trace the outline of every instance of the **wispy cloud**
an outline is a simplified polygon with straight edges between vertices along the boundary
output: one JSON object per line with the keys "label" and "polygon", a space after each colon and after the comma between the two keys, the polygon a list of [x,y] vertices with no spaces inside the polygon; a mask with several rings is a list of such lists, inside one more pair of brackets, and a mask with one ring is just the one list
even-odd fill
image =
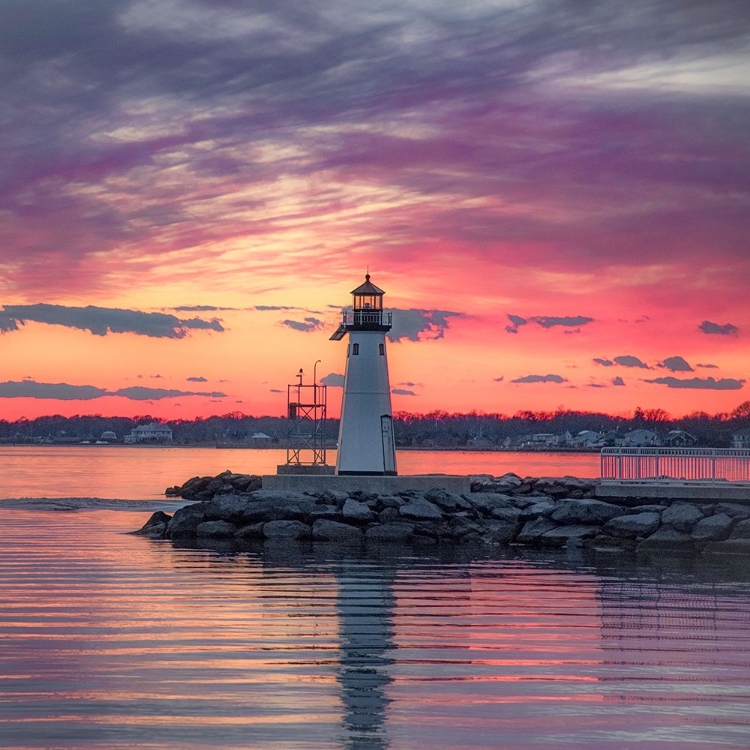
{"label": "wispy cloud", "polygon": [[508,314],[507,317],[510,321],[510,325],[506,326],[507,333],[518,333],[519,328],[530,323],[535,323],[543,328],[548,329],[555,327],[562,327],[578,329],[582,326],[594,322],[594,318],[583,316],[535,316],[528,318],[524,318],[518,315]]}
{"label": "wispy cloud", "polygon": [[113,391],[89,385],[73,385],[65,383],[41,383],[31,380],[22,381],[8,381],[0,383],[0,398],[20,398],[51,399],[67,401],[72,400],[89,400],[101,398],[108,396],[117,396],[132,400],[142,401],[147,400],[157,400],[191,396],[196,396],[216,398],[225,398],[226,394],[219,392],[198,392],[135,386],[118,389]]}
{"label": "wispy cloud", "polygon": [[393,309],[393,319],[392,328],[387,334],[389,339],[394,342],[404,339],[412,341],[418,341],[442,339],[450,324],[450,319],[462,317],[463,313],[441,310],[411,309]]}
{"label": "wispy cloud", "polygon": [[737,336],[739,332],[739,328],[731,323],[727,323],[722,325],[706,320],[704,320],[698,327],[700,331],[706,334],[725,335]]}
{"label": "wispy cloud", "polygon": [[320,383],[324,385],[335,387],[343,387],[345,378],[344,374],[334,373],[329,373],[321,378]]}
{"label": "wispy cloud", "polygon": [[689,363],[681,356],[666,357],[663,362],[659,363],[658,367],[669,369],[670,371],[677,372],[692,372],[693,369]]}
{"label": "wispy cloud", "polygon": [[416,393],[412,390],[400,388],[392,388],[391,393],[395,395],[408,396],[416,396]]}
{"label": "wispy cloud", "polygon": [[623,355],[614,357],[614,362],[620,366],[632,368],[635,367],[645,369],[650,369],[649,366],[640,359],[632,355]]}
{"label": "wispy cloud", "polygon": [[694,389],[725,390],[737,390],[742,388],[745,381],[729,378],[717,380],[711,377],[705,378],[700,378],[696,377],[688,379],[679,379],[671,376],[647,380],[643,382],[665,385],[669,388]]}
{"label": "wispy cloud", "polygon": [[321,320],[314,317],[306,317],[303,321],[299,321],[291,319],[282,320],[281,324],[293,330],[307,333],[319,330],[323,328],[323,323]]}
{"label": "wispy cloud", "polygon": [[81,307],[70,307],[40,303],[31,305],[5,305],[0,314],[0,329],[6,331],[19,329],[17,323],[36,322],[88,331],[97,336],[104,336],[115,333],[131,333],[150,337],[180,339],[185,337],[189,329],[204,329],[222,333],[224,329],[219,319],[204,320],[196,318],[180,319],[173,315],[157,312],[145,312],[127,309],[107,308],[93,306]]}
{"label": "wispy cloud", "polygon": [[529,375],[512,380],[511,382],[514,383],[526,384],[531,383],[554,383],[558,384],[566,382],[568,381],[561,376],[556,374],[548,374],[546,375]]}

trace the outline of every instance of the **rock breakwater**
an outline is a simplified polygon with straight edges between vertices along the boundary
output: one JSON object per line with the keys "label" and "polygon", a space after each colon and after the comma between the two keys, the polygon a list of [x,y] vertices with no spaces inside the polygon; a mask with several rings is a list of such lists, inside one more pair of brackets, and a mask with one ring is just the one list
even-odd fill
{"label": "rock breakwater", "polygon": [[193,478],[181,486],[168,489],[167,494],[200,501],[181,507],[171,516],[162,512],[155,513],[138,533],[154,538],[212,540],[232,540],[238,544],[256,539],[275,540],[314,540],[349,545],[400,543],[430,544],[445,543],[547,547],[591,547],[599,549],[672,550],[700,553],[728,552],[750,554],[750,506],[736,503],[699,503],[682,501],[640,502],[631,498],[600,500],[594,498],[596,481],[573,478],[523,478],[511,473],[498,478],[486,476],[472,477],[470,493],[459,494],[436,488],[423,492],[412,490],[386,495],[359,491],[345,492],[333,489],[312,493],[263,490],[261,477],[226,472],[215,477]]}

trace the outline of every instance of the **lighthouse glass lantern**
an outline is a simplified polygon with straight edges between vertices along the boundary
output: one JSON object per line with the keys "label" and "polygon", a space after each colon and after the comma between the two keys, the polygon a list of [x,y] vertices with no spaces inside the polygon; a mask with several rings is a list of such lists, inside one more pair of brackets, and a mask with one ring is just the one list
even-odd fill
{"label": "lighthouse glass lantern", "polygon": [[336,473],[342,475],[397,475],[385,334],[391,329],[391,313],[383,311],[384,291],[373,284],[368,273],[364,283],[352,291],[353,300],[352,313],[345,312],[342,323],[330,339],[340,340],[348,336],[347,355],[339,434]]}

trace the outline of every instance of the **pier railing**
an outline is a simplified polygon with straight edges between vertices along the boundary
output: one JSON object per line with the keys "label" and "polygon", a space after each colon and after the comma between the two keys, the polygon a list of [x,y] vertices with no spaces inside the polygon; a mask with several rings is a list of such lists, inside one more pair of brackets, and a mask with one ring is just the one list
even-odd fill
{"label": "pier railing", "polygon": [[603,448],[601,452],[601,480],[618,481],[669,480],[750,482],[750,449],[671,448],[631,447],[618,447],[614,448]]}

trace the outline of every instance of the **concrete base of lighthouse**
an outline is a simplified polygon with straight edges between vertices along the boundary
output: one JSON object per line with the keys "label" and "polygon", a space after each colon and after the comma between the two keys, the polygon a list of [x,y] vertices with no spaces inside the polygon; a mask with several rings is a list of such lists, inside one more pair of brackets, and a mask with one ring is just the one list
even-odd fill
{"label": "concrete base of lighthouse", "polygon": [[460,494],[470,492],[470,478],[465,476],[435,474],[431,475],[401,475],[397,476],[375,475],[363,475],[357,476],[333,475],[276,474],[262,476],[263,489],[282,491],[315,493],[330,490],[337,490],[345,492],[361,491],[386,495],[409,491],[425,491],[436,488]]}

